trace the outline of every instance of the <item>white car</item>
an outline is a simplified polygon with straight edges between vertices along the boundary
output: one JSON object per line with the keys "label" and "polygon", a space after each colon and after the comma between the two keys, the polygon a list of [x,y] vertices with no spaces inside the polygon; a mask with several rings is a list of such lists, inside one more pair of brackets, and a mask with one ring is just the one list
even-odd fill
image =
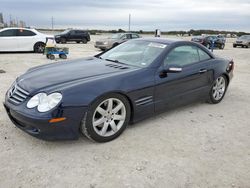
{"label": "white car", "polygon": [[27,51],[33,51],[37,53],[42,53],[44,50],[46,42],[46,37],[50,38],[54,36],[43,34],[34,29],[22,28],[5,28],[0,30],[0,52]]}

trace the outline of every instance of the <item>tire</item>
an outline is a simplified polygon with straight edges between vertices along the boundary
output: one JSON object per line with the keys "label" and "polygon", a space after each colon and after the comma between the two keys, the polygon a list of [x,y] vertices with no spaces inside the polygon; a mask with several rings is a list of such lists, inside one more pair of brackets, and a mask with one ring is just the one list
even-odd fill
{"label": "tire", "polygon": [[236,48],[238,46],[234,45],[233,44],[233,48]]}
{"label": "tire", "polygon": [[80,42],[81,41],[77,41],[75,42],[79,44]]}
{"label": "tire", "polygon": [[112,48],[113,48],[119,45],[118,43],[114,43],[112,46]]}
{"label": "tire", "polygon": [[[216,104],[220,102],[221,102],[221,101],[224,97],[227,90],[228,84],[227,78],[223,75],[220,76],[214,80],[213,84],[212,85],[209,93],[209,97],[207,102],[212,104]],[[220,83],[222,84],[219,84]],[[218,94],[215,94],[216,93]]]}
{"label": "tire", "polygon": [[48,57],[47,58],[51,59],[49,60],[54,60],[55,59],[55,55],[51,54],[50,54],[46,56]]}
{"label": "tire", "polygon": [[60,41],[63,45],[64,44],[67,42],[66,38],[61,38]]}
{"label": "tire", "polygon": [[87,44],[87,39],[85,38],[83,38],[82,41],[83,44]]}
{"label": "tire", "polygon": [[67,55],[65,54],[59,54],[59,57],[62,59],[67,59]]}
{"label": "tire", "polygon": [[224,49],[225,45],[226,44],[221,44],[220,49]]}
{"label": "tire", "polygon": [[34,52],[37,53],[43,53],[45,49],[45,43],[41,42],[39,42],[35,44],[34,47]]}
{"label": "tire", "polygon": [[[127,99],[123,96],[119,94],[114,93],[110,94],[101,97],[92,103],[88,110],[84,115],[84,117],[81,122],[81,131],[85,136],[91,140],[98,142],[107,142],[112,140],[118,137],[125,129],[128,124],[130,119],[131,111],[130,105]],[[111,108],[110,104],[113,104]],[[108,113],[109,110],[112,113]]]}

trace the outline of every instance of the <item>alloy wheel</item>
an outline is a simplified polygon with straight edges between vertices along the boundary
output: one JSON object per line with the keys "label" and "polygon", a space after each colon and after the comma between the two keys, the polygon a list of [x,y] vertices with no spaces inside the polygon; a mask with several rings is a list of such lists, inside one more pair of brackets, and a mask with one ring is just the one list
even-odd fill
{"label": "alloy wheel", "polygon": [[124,124],[126,117],[126,108],[123,102],[120,100],[116,98],[108,98],[99,104],[95,110],[93,114],[92,123],[94,130],[97,134],[103,137],[107,137],[111,136],[115,134],[121,129]]}
{"label": "alloy wheel", "polygon": [[214,100],[218,101],[223,97],[226,90],[226,82],[224,77],[222,76],[221,76],[217,78],[214,84],[212,89],[212,93]]}

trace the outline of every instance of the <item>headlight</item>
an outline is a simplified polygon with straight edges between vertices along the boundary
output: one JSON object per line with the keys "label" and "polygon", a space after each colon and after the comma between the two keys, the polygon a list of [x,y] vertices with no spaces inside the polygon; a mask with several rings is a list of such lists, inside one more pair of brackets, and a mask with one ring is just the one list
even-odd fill
{"label": "headlight", "polygon": [[104,45],[108,45],[108,42],[103,42]]}
{"label": "headlight", "polygon": [[57,105],[58,105],[62,98],[62,94],[58,93],[53,93],[49,95],[48,95],[45,93],[38,93],[29,100],[27,104],[27,108],[32,108],[37,107],[37,110],[40,112],[46,112],[52,109]]}

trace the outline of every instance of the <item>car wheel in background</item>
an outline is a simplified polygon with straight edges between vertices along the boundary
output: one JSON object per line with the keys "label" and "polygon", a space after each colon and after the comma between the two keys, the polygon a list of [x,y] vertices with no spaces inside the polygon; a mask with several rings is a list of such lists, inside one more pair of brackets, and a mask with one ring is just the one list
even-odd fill
{"label": "car wheel in background", "polygon": [[224,49],[225,45],[226,44],[221,44],[220,49]]}
{"label": "car wheel in background", "polygon": [[63,54],[59,54],[59,57],[62,59],[67,59],[67,55]]}
{"label": "car wheel in background", "polygon": [[83,44],[86,44],[87,43],[87,39],[85,38],[83,38],[82,41]]}
{"label": "car wheel in background", "polygon": [[131,110],[130,105],[127,99],[123,96],[119,94],[109,94],[98,99],[90,106],[89,110],[85,113],[84,117],[81,122],[81,132],[87,137],[92,140],[99,142],[107,142],[112,140],[118,137],[125,129],[130,119]]}
{"label": "car wheel in background", "polygon": [[60,41],[61,43],[65,44],[67,42],[66,38],[61,38]]}
{"label": "car wheel in background", "polygon": [[209,93],[209,97],[208,102],[212,104],[216,104],[220,102],[223,98],[226,92],[228,84],[227,78],[223,75],[221,76],[219,76],[213,83]]}
{"label": "car wheel in background", "polygon": [[119,43],[115,43],[112,45],[112,49],[113,48],[119,45]]}
{"label": "car wheel in background", "polygon": [[45,49],[45,43],[41,42],[39,42],[35,44],[34,47],[34,52],[37,53],[43,53]]}
{"label": "car wheel in background", "polygon": [[233,48],[236,48],[238,46],[234,45],[233,44]]}
{"label": "car wheel in background", "polygon": [[48,59],[53,60],[55,59],[55,55],[51,54],[48,54],[47,57]]}

